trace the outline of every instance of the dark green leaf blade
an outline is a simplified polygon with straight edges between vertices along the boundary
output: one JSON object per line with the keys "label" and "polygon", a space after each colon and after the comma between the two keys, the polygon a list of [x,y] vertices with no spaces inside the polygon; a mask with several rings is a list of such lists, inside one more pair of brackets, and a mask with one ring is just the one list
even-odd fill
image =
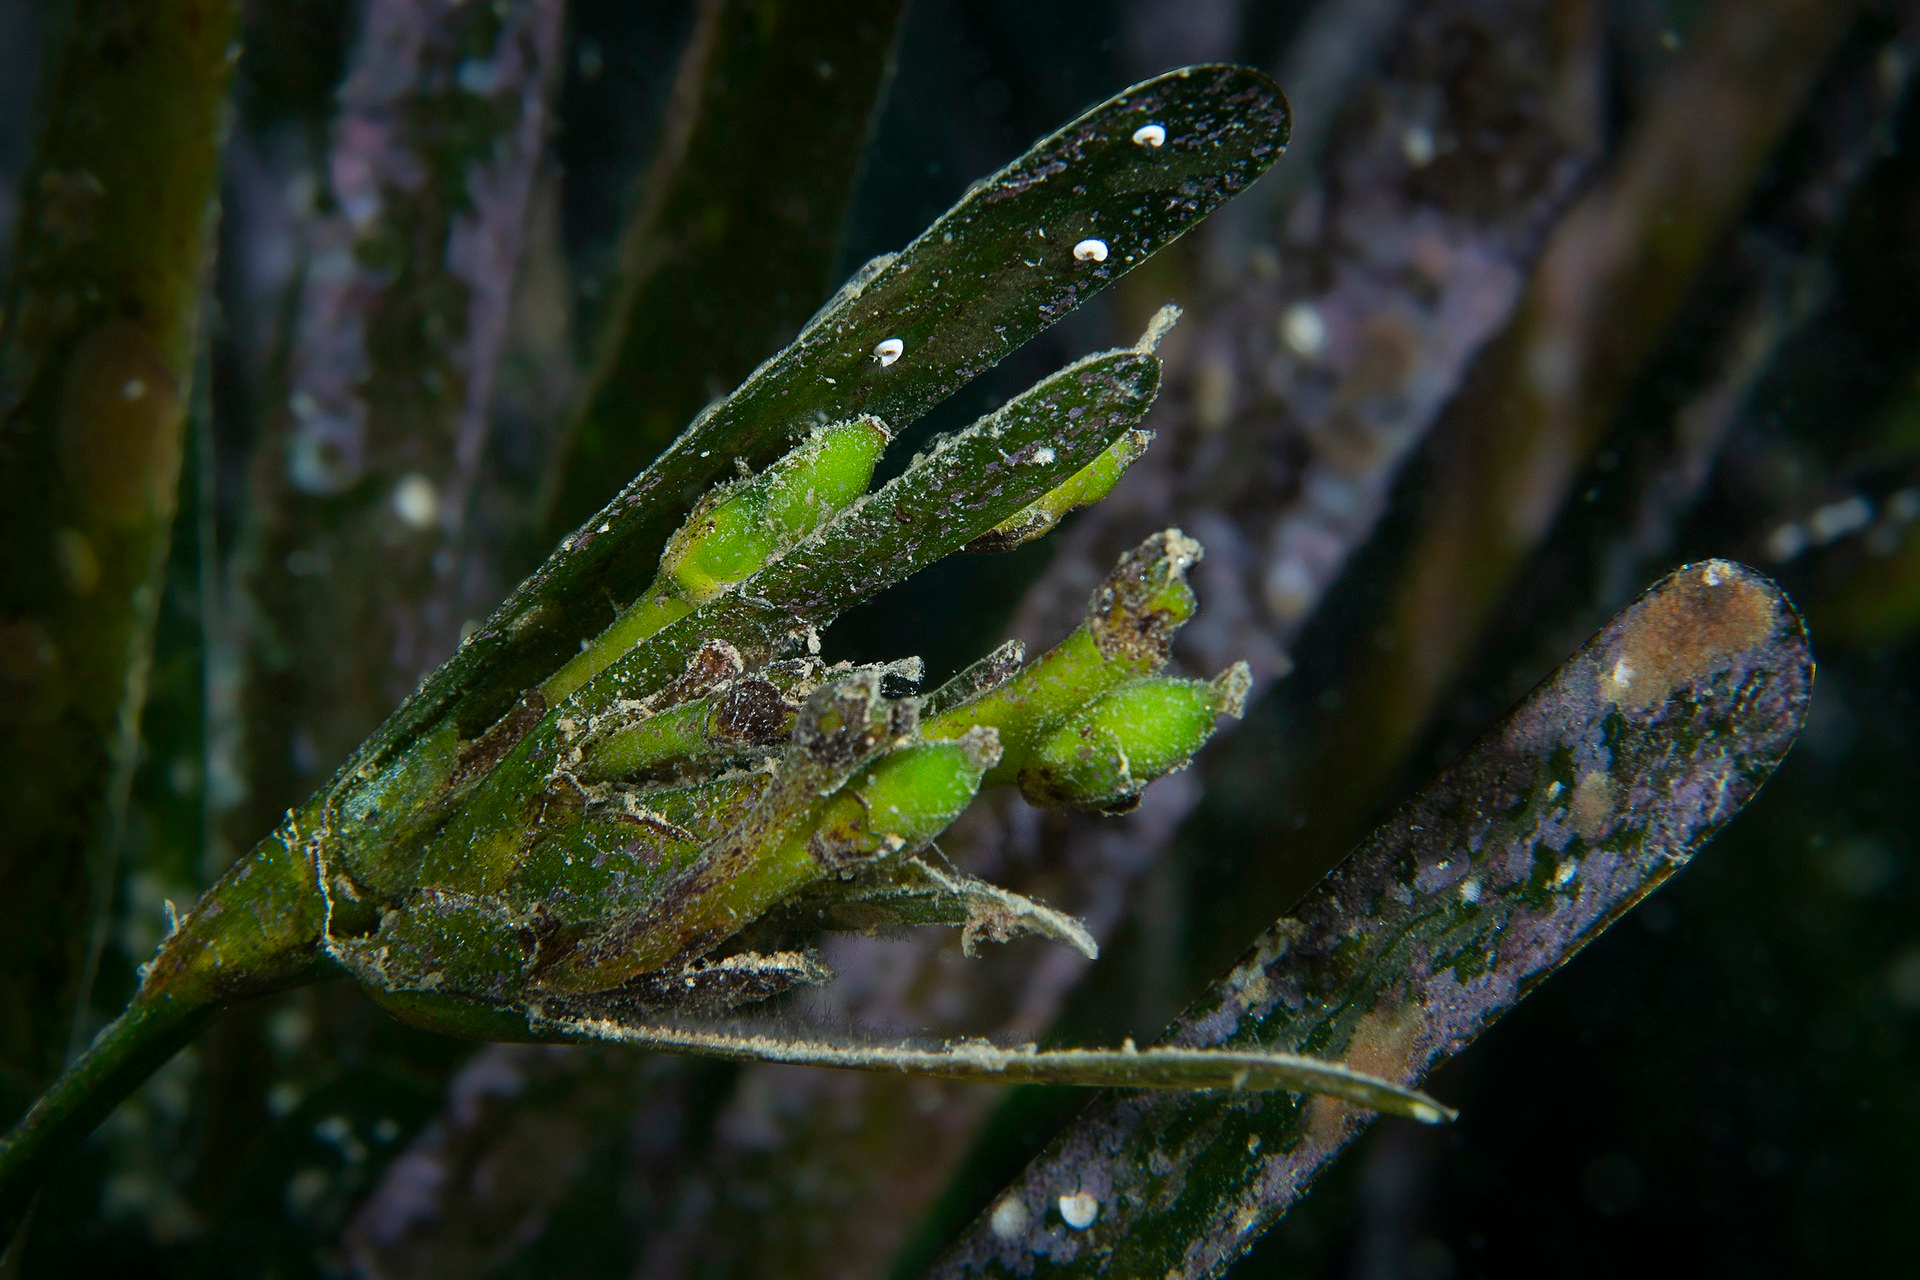
{"label": "dark green leaf blade", "polygon": [[[1264,172],[1285,146],[1289,116],[1283,96],[1266,76],[1245,67],[1188,68],[1146,82],[1089,111],[973,191],[902,253],[866,275],[863,289],[844,291],[792,346],[760,367],[733,395],[700,417],[669,450],[552,555],[370,741],[355,764],[376,765],[450,715],[468,735],[484,727],[602,625],[606,600],[630,600],[649,580],[662,543],[698,494],[732,471],[735,459],[763,466],[817,424],[875,412],[896,432],[1097,291],[1170,242]],[[1075,257],[1074,245],[1096,234],[1108,245],[1103,262]],[[1147,122],[1165,128],[1163,146],[1135,144],[1133,134]],[[889,337],[904,343],[899,360],[882,365],[874,349]]]}
{"label": "dark green leaf blade", "polygon": [[[1805,720],[1813,658],[1797,613],[1772,583],[1737,565],[1715,560],[1675,572],[1623,613],[1368,839],[1175,1025],[1169,1041],[1182,1045],[1250,1044],[1341,1059],[1355,1068],[1411,1085],[1460,1049],[1683,864],[1748,801],[1781,760]],[[1095,1105],[1050,1146],[941,1259],[939,1275],[1216,1275],[1286,1211],[1368,1119],[1336,1102],[1291,1098],[1186,1100],[1119,1097]],[[1058,1194],[1097,1191],[1103,1210],[1086,1231],[1068,1230],[1048,1208]]]}

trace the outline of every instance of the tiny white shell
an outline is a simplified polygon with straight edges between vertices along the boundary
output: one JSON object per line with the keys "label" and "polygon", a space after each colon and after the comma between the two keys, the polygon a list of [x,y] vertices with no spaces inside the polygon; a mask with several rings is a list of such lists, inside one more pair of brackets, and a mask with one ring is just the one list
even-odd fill
{"label": "tiny white shell", "polygon": [[1059,1196],[1057,1202],[1060,1215],[1067,1226],[1075,1230],[1084,1230],[1091,1226],[1098,1216],[1100,1203],[1096,1197],[1084,1191]]}
{"label": "tiny white shell", "polygon": [[1150,123],[1139,127],[1132,135],[1132,142],[1137,145],[1155,148],[1162,146],[1166,138],[1166,131],[1160,124]]}
{"label": "tiny white shell", "polygon": [[1077,260],[1099,262],[1105,261],[1110,253],[1106,241],[1096,238],[1086,238],[1074,245],[1073,254]]}
{"label": "tiny white shell", "polygon": [[889,366],[899,359],[904,352],[904,342],[898,338],[887,338],[878,343],[873,350],[873,357],[882,366]]}

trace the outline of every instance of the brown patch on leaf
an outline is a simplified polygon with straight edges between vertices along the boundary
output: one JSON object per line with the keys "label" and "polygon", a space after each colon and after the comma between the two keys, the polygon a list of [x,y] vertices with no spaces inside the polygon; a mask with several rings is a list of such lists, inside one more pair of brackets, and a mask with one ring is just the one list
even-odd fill
{"label": "brown patch on leaf", "polygon": [[1100,654],[1109,660],[1129,663],[1145,671],[1157,671],[1167,663],[1174,632],[1192,615],[1193,601],[1184,576],[1203,554],[1199,543],[1174,528],[1154,535],[1122,556],[1116,567],[1095,590],[1089,603],[1087,624]]}
{"label": "brown patch on leaf", "polygon": [[763,678],[750,677],[732,683],[717,697],[712,723],[715,735],[729,743],[760,745],[777,741],[784,737],[793,722],[797,704],[787,698],[779,688]]}
{"label": "brown patch on leaf", "polygon": [[1626,625],[1600,665],[1600,696],[1626,709],[1643,712],[1666,701],[1676,689],[1696,681],[1726,663],[1733,654],[1761,646],[1774,632],[1778,618],[1777,598],[1762,580],[1728,561],[1712,560],[1680,572],[1626,614]]}
{"label": "brown patch on leaf", "polygon": [[450,786],[458,787],[487,772],[502,759],[537,725],[548,709],[545,697],[537,690],[532,690],[522,697],[511,710],[482,735],[463,748]]}
{"label": "brown patch on leaf", "polygon": [[[1367,1012],[1357,1024],[1352,1038],[1341,1056],[1342,1064],[1354,1070],[1397,1083],[1410,1082],[1414,1074],[1414,1057],[1418,1033],[1423,1020],[1420,1008],[1410,1003]],[[1347,1117],[1366,1113],[1351,1104],[1328,1096],[1316,1096],[1309,1101],[1305,1114],[1306,1133],[1312,1142],[1325,1148],[1339,1145]]]}
{"label": "brown patch on leaf", "polygon": [[894,721],[895,704],[881,696],[879,673],[866,669],[812,694],[799,714],[791,737],[795,748],[808,762],[828,768],[848,769],[872,755],[886,740],[899,734]]}
{"label": "brown patch on leaf", "polygon": [[1576,832],[1589,844],[1597,843],[1610,828],[1615,811],[1610,776],[1602,770],[1595,770],[1583,775],[1576,784],[1569,801],[1569,816]]}
{"label": "brown patch on leaf", "polygon": [[725,640],[710,637],[702,641],[691,657],[685,670],[649,701],[653,710],[663,710],[705,695],[745,672],[746,663],[738,650]]}

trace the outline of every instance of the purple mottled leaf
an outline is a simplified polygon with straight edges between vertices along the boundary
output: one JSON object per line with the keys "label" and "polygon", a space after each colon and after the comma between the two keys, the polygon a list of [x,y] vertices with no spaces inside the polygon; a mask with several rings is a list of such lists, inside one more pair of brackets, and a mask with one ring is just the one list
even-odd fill
{"label": "purple mottled leaf", "polygon": [[[1467,1045],[1550,974],[1683,865],[1750,799],[1781,760],[1804,721],[1813,661],[1797,612],[1771,583],[1743,567],[1717,560],[1682,568],[1627,608],[1507,717],[1383,824],[1176,1023],[1167,1039],[1185,1045],[1255,1044],[1328,1056],[1412,1085]],[[1297,1097],[1162,1099],[1123,1095],[1097,1103],[1030,1165],[945,1255],[935,1275],[1216,1275],[1305,1194],[1318,1173],[1371,1119],[1335,1102]],[[1098,1204],[1090,1225],[1065,1220],[1060,1199],[1085,1194]]]}

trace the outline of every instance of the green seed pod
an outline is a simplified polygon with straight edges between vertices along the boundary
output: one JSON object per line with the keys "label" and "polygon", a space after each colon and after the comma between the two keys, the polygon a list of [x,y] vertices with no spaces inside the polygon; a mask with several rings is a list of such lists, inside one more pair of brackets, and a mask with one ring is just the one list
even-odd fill
{"label": "green seed pod", "polygon": [[879,418],[870,415],[824,428],[758,475],[710,491],[667,544],[655,580],[610,626],[540,687],[548,705],[566,698],[634,646],[764,566],[864,494],[890,435]]}
{"label": "green seed pod", "polygon": [[1117,812],[1132,808],[1147,783],[1184,766],[1212,735],[1217,715],[1240,716],[1250,678],[1245,664],[1237,664],[1209,683],[1152,676],[1132,681],[1094,701],[1035,746],[1018,778],[1022,793],[1035,804]]}
{"label": "green seed pod", "polygon": [[821,865],[836,868],[879,855],[911,852],[925,847],[957,818],[975,796],[985,773],[1001,756],[996,732],[979,727],[954,740],[920,743],[889,754],[847,785],[826,806],[808,844]]}
{"label": "green seed pod", "polygon": [[712,491],[669,542],[662,558],[656,590],[670,582],[672,593],[694,607],[755,572],[779,552],[809,534],[827,518],[865,493],[889,436],[879,419],[870,416],[826,428],[755,477]]}
{"label": "green seed pod", "polygon": [[923,724],[924,736],[937,739],[956,736],[977,725],[998,730],[1003,758],[987,777],[990,783],[1012,781],[1027,764],[1032,747],[1095,699],[1131,680],[1158,672],[1167,662],[1173,635],[1194,612],[1195,600],[1185,576],[1203,553],[1199,544],[1174,528],[1154,535],[1126,553],[1090,597],[1087,621],[1063,641],[1010,679],[996,671],[982,693],[964,689],[949,698],[943,690],[935,695],[943,708]]}

